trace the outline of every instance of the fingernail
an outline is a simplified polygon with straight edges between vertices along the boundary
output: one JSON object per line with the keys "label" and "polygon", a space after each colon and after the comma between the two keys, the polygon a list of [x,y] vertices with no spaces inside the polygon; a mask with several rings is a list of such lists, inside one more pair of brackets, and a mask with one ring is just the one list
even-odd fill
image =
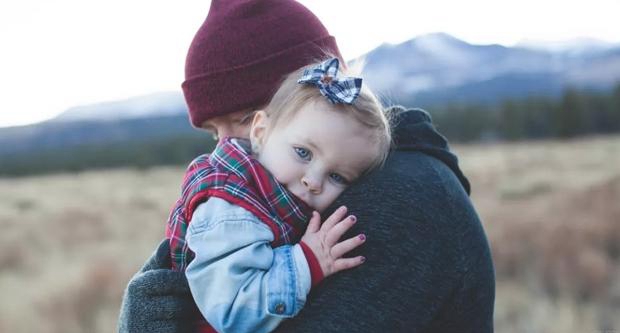
{"label": "fingernail", "polygon": [[367,239],[366,238],[365,234],[361,234],[357,237],[359,237],[359,239],[363,241]]}
{"label": "fingernail", "polygon": [[366,261],[366,257],[361,257],[360,261],[362,262],[362,263]]}
{"label": "fingernail", "polygon": [[352,215],[350,217],[353,222],[356,222],[357,220],[356,216]]}

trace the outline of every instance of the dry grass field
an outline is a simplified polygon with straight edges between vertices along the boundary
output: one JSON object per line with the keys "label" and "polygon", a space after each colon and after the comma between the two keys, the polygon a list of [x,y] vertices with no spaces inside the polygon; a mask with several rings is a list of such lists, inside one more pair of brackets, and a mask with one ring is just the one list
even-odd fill
{"label": "dry grass field", "polygon": [[[497,278],[495,325],[497,332],[620,332],[620,218],[620,136],[560,142],[550,141],[505,144],[455,146],[463,168],[473,184],[472,198],[483,220],[492,248]],[[162,237],[168,211],[176,198],[183,168],[155,168],[148,170],[114,170],[0,180],[0,316],[0,332],[113,332],[115,328],[123,288]]]}
{"label": "dry grass field", "polygon": [[576,141],[556,142],[550,141],[495,145],[483,145],[455,147],[461,159],[461,164],[473,185],[472,198],[482,218],[491,244],[497,278],[495,324],[497,332],[593,332],[620,332],[620,204],[620,137],[608,137]]}

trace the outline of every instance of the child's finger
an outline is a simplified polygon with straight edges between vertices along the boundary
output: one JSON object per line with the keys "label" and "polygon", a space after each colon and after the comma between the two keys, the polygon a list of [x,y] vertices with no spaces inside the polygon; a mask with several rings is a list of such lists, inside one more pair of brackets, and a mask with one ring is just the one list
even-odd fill
{"label": "child's finger", "polygon": [[347,212],[347,208],[346,206],[342,206],[337,209],[332,214],[329,218],[327,218],[323,224],[322,228],[325,228],[325,230],[329,230],[330,229],[340,221],[343,219]]}
{"label": "child's finger", "polygon": [[345,232],[346,232],[355,224],[356,220],[356,216],[350,216],[338,223],[332,228],[327,230],[325,238],[325,244],[330,247],[332,247],[341,239]]}
{"label": "child's finger", "polygon": [[339,259],[334,262],[334,273],[338,272],[342,270],[350,269],[358,266],[365,262],[366,258],[362,256],[356,256],[358,257],[348,258],[343,258]]}
{"label": "child's finger", "polygon": [[350,238],[334,245],[331,250],[331,256],[337,259],[341,257],[345,254],[356,248],[365,242],[366,238],[365,234],[361,234]]}
{"label": "child's finger", "polygon": [[321,224],[321,220],[319,212],[313,211],[312,216],[310,220],[307,228],[307,232],[314,233],[318,232],[320,228]]}

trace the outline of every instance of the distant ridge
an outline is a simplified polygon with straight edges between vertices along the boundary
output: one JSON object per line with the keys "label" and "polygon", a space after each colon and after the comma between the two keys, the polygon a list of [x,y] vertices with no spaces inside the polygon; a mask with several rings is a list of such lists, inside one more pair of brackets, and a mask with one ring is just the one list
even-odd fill
{"label": "distant ridge", "polygon": [[[436,33],[418,37],[396,45],[384,44],[365,55],[364,82],[377,91],[387,101],[431,110],[453,103],[495,103],[508,99],[518,99],[530,96],[557,97],[568,87],[604,91],[612,88],[620,79],[620,46],[588,40],[569,41],[561,46],[545,48],[533,42],[510,47],[498,45],[473,45],[444,33]],[[185,103],[181,91],[157,93],[116,101],[73,107],[52,120],[27,126],[0,128],[0,162],[22,154],[31,154],[43,151],[67,150],[92,145],[120,145],[131,143],[173,140],[181,136],[186,140],[207,140],[211,136],[194,128],[189,123]]]}
{"label": "distant ridge", "polygon": [[162,92],[129,98],[124,100],[107,102],[74,107],[69,109],[51,120],[55,122],[89,120],[113,120],[161,116],[179,115],[186,113],[186,106],[182,94],[178,92]]}
{"label": "distant ridge", "polygon": [[366,64],[364,74],[370,86],[384,95],[396,101],[423,107],[454,102],[490,102],[502,100],[506,98],[519,98],[525,95],[554,96],[567,87],[602,89],[609,89],[620,80],[620,45],[588,40],[575,40],[566,43],[560,48],[543,49],[540,45],[532,43],[511,47],[496,45],[473,45],[444,33],[435,33],[418,37],[396,45],[384,44],[364,56]]}

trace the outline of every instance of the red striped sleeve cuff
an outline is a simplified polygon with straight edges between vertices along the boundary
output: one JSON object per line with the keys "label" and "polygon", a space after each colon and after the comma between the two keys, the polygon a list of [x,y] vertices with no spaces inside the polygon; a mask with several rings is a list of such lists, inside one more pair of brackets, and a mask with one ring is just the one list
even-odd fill
{"label": "red striped sleeve cuff", "polygon": [[299,243],[301,247],[309,266],[311,277],[311,283],[312,287],[318,284],[324,277],[324,275],[317,258],[311,249],[302,241]]}

